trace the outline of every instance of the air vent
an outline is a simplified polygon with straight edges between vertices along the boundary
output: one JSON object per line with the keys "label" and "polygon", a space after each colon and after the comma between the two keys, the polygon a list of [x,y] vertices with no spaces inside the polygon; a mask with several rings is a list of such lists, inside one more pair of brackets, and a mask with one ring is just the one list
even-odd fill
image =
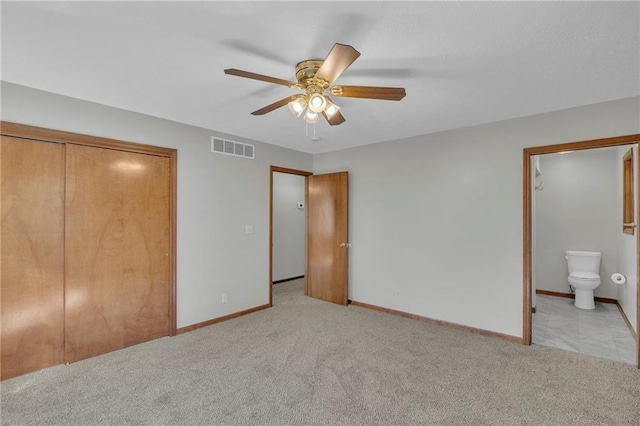
{"label": "air vent", "polygon": [[254,145],[247,144],[228,140],[215,137],[212,137],[211,148],[212,152],[246,158],[255,159],[255,154]]}

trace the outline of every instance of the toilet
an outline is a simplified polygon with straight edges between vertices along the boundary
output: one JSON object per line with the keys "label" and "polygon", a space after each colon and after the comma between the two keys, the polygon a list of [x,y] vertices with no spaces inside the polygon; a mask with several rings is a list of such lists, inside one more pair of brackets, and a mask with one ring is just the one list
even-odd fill
{"label": "toilet", "polygon": [[595,309],[594,296],[594,291],[601,283],[599,272],[601,257],[601,252],[575,251],[566,251],[566,257],[569,275],[568,280],[569,284],[575,289],[575,305],[577,308],[589,310]]}

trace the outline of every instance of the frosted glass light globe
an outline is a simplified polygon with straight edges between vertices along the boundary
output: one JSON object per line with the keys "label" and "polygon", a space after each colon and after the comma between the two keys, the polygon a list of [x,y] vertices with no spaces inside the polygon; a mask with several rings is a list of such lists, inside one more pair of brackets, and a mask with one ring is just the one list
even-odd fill
{"label": "frosted glass light globe", "polygon": [[314,94],[310,96],[308,103],[308,108],[312,111],[316,113],[322,112],[324,109],[326,105],[326,100],[323,95],[318,93],[314,93]]}

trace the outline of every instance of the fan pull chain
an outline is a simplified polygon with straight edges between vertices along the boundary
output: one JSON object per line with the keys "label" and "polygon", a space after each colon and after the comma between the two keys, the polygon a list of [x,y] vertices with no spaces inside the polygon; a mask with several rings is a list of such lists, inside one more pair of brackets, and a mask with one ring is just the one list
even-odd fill
{"label": "fan pull chain", "polygon": [[314,123],[312,124],[313,128],[312,135],[310,135],[309,130],[309,124],[308,122],[304,122],[306,123],[306,127],[305,136],[310,138],[310,140],[315,141],[321,140],[320,139],[316,134],[316,123]]}

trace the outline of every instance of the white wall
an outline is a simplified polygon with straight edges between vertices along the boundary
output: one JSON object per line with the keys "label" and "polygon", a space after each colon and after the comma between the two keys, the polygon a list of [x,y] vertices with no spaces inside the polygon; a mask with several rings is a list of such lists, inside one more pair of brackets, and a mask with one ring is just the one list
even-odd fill
{"label": "white wall", "polygon": [[[268,303],[269,286],[268,265],[269,166],[273,165],[309,171],[312,166],[312,156],[307,154],[166,120],[36,90],[3,82],[1,88],[2,120],[80,133],[178,149],[177,244],[177,326],[182,327]],[[210,153],[211,135],[255,144],[255,160]],[[254,226],[255,234],[244,234],[247,223]],[[221,304],[222,293],[228,293],[228,304]]]}
{"label": "white wall", "polygon": [[[623,234],[620,223],[618,229],[618,245],[619,251],[617,268],[615,272],[622,273],[627,279],[625,284],[621,285],[616,285],[618,302],[623,309],[628,319],[637,333],[637,297],[638,285],[636,235]],[[633,152],[634,164],[634,168],[635,222],[639,223],[639,212],[637,211],[638,199],[640,192],[638,186],[638,170],[639,164],[638,157],[639,153],[636,145]],[[616,176],[617,181],[621,183],[623,174],[623,163],[622,159],[630,147],[619,147],[617,151],[617,164],[618,164]],[[621,184],[617,187],[617,194],[620,200],[622,200],[623,194],[623,188]],[[620,209],[620,221],[622,217],[622,209]],[[635,233],[640,232],[640,228],[636,228]],[[610,275],[604,278],[610,281]]]}
{"label": "white wall", "polygon": [[275,172],[273,183],[273,281],[305,275],[306,203],[303,209],[298,209],[298,203],[305,203],[305,177],[297,175]]}
{"label": "white wall", "polygon": [[[322,172],[350,170],[350,299],[516,336],[522,336],[522,148],[640,132],[640,96],[627,99],[335,152],[314,156],[161,119],[2,82],[2,120],[178,149],[178,328],[268,303],[268,229],[269,165],[298,169]],[[210,153],[210,137],[214,135],[256,144],[256,161]],[[254,224],[255,234],[244,234],[245,224]],[[219,303],[222,292],[230,295],[228,304]],[[400,290],[400,299],[395,299],[395,289]]]}
{"label": "white wall", "polygon": [[621,233],[622,200],[618,195],[618,189],[621,185],[621,180],[617,180],[618,148],[613,147],[571,152],[564,154],[548,154],[539,156],[541,171],[540,179],[544,185],[544,190],[537,191],[536,273],[538,289],[566,293],[570,292],[567,279],[568,272],[565,250],[596,251],[602,253],[600,268],[601,284],[594,292],[596,296],[617,299],[617,288],[608,277],[617,270],[619,233]]}
{"label": "white wall", "polygon": [[[522,245],[523,207],[522,168],[523,148],[629,134],[640,133],[640,96],[605,103],[372,145],[314,156],[314,173],[344,170],[350,171],[350,266],[349,299],[515,336],[522,336],[523,266]],[[398,290],[401,298],[394,297]]]}

